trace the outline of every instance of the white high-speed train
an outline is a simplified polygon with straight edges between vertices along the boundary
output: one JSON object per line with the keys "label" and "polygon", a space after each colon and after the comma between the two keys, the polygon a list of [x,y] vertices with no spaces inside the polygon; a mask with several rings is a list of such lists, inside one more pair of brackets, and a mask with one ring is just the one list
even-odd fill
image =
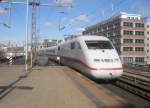
{"label": "white high-speed train", "polygon": [[101,36],[79,36],[60,45],[53,47],[52,47],[45,49],[39,50],[39,54],[41,55],[42,54],[49,56],[50,59],[57,60],[59,59],[62,64],[72,67],[80,71],[97,79],[115,79],[121,76],[123,72],[123,70],[121,62],[119,57],[114,47],[111,43],[109,39],[105,37]]}

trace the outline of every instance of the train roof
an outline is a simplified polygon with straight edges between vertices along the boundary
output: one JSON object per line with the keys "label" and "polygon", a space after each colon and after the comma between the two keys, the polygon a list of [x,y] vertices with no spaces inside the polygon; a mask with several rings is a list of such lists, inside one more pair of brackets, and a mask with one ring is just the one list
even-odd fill
{"label": "train roof", "polygon": [[78,36],[74,38],[73,38],[70,40],[67,41],[81,40],[109,40],[107,37],[94,35],[81,35],[83,36]]}
{"label": "train roof", "polygon": [[107,40],[108,42],[109,39],[107,37],[94,35],[83,35],[79,36],[71,37],[71,39],[67,40],[67,41],[56,46],[53,46],[46,48],[39,49],[38,51],[42,51],[52,49],[57,49],[55,48],[64,44],[71,43],[69,42],[75,41],[88,40]]}

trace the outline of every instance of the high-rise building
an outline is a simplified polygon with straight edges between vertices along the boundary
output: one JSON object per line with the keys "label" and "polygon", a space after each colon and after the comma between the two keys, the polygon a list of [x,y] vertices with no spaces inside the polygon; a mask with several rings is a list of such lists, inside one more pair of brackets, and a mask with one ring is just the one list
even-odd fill
{"label": "high-rise building", "polygon": [[[147,37],[146,31],[147,29],[147,25],[146,18],[142,18],[141,15],[135,14],[130,14],[122,12],[118,14],[117,14],[106,20],[96,24],[88,27],[83,31],[83,35],[96,35],[105,36],[109,38],[111,40],[119,54],[121,59],[124,64],[146,64],[148,59],[146,50],[147,50],[146,46],[149,45],[146,39],[150,40]],[[149,53],[149,50],[148,51]]]}
{"label": "high-rise building", "polygon": [[146,33],[145,31],[146,37],[145,39],[146,43],[146,50],[147,60],[147,64],[150,64],[150,22],[147,22],[146,25]]}

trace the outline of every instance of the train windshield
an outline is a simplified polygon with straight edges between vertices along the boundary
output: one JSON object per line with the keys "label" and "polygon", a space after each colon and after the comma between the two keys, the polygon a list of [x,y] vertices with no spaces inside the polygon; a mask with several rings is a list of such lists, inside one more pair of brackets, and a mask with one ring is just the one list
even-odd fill
{"label": "train windshield", "polygon": [[113,48],[112,44],[108,41],[85,41],[86,45],[87,45],[88,49],[113,49]]}

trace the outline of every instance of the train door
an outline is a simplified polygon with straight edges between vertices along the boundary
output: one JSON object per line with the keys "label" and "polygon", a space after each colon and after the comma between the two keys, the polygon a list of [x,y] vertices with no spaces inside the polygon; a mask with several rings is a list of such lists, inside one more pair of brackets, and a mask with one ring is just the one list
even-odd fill
{"label": "train door", "polygon": [[78,60],[81,56],[81,52],[82,54],[81,47],[81,46],[79,42],[76,42],[76,57],[78,57]]}

